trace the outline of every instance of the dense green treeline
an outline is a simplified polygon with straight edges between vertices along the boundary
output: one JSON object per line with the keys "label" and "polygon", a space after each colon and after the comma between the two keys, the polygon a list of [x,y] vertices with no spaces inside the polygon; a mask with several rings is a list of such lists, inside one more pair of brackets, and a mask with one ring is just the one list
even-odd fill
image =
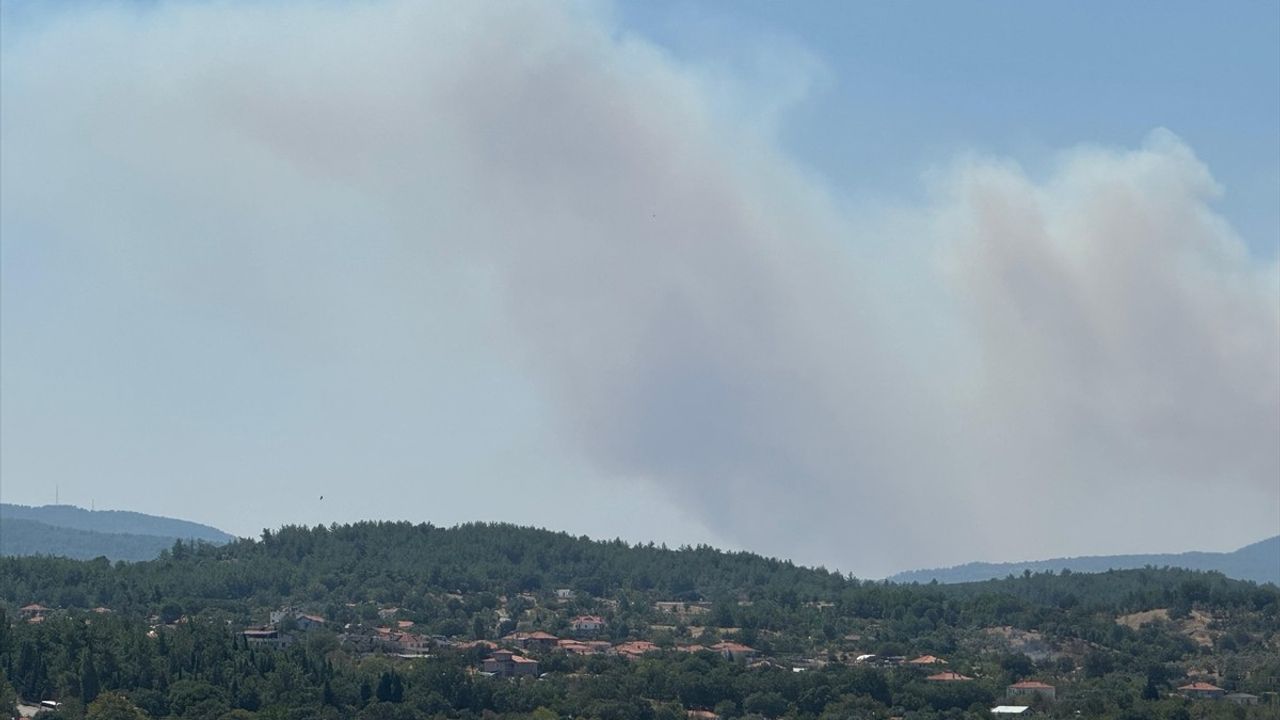
{"label": "dense green treeline", "polygon": [[[1067,689],[1046,712],[1052,716],[1169,720],[1198,717],[1277,717],[1280,704],[1248,708],[1171,697],[1191,673],[1208,673],[1226,689],[1263,695],[1280,685],[1280,591],[1211,574],[1163,568],[1097,574],[1037,574],[967,585],[897,585],[865,581],[747,554],[602,542],[514,526],[476,524],[447,529],[403,523],[363,523],[347,526],[285,529],[220,547],[177,544],[155,561],[133,564],[40,557],[0,559],[0,599],[8,610],[0,629],[0,708],[14,697],[65,702],[55,717],[137,717],[221,720],[268,718],[683,718],[688,709],[713,710],[725,718],[984,718],[1010,682],[1034,676]],[[474,673],[484,649],[439,645],[430,658],[403,658],[355,650],[340,634],[393,617],[414,623],[415,631],[459,641],[498,637],[516,629],[540,629],[567,637],[569,617],[596,613],[607,619],[607,641],[650,640],[666,650],[636,659],[551,652],[540,655],[542,678],[514,681]],[[237,630],[266,622],[267,612],[290,604],[325,616],[325,629],[298,634],[296,643],[280,650],[248,645]],[[937,654],[974,680],[956,683],[926,683],[925,672],[905,666],[854,663],[856,655],[907,656]],[[695,637],[703,645],[725,637],[750,645],[770,660],[752,666],[711,653],[674,651]],[[700,601],[697,615],[674,616],[654,605],[656,600]],[[39,622],[24,622],[15,612],[30,602],[58,609]],[[1118,623],[1117,616],[1154,610],[1151,621]]]}
{"label": "dense green treeline", "polygon": [[156,562],[112,565],[101,559],[84,564],[56,558],[0,558],[3,600],[51,602],[66,606],[118,605],[126,610],[152,606],[157,598],[193,598],[208,604],[249,601],[268,606],[296,597],[347,601],[394,602],[425,591],[508,594],[564,587],[592,596],[634,591],[676,600],[768,598],[790,608],[807,601],[841,599],[856,614],[885,616],[885,609],[918,603],[943,604],[949,599],[982,596],[1001,599],[989,608],[992,621],[1033,605],[1090,611],[1103,607],[1124,612],[1200,600],[1222,606],[1265,605],[1276,593],[1215,574],[1176,570],[1115,571],[1099,574],[1036,574],[1016,583],[1002,581],[942,586],[893,585],[851,579],[836,573],[743,553],[727,553],[707,547],[672,549],[613,541],[597,542],[564,534],[500,524],[471,524],[445,529],[422,524],[368,522],[327,528],[288,527],[224,546],[176,544]]}
{"label": "dense green treeline", "polygon": [[[725,717],[886,718],[896,711],[923,718],[980,717],[1001,695],[1004,684],[1023,677],[1018,658],[1007,658],[986,678],[969,683],[939,685],[923,682],[920,672],[837,666],[802,674],[772,667],[747,668],[710,653],[668,653],[631,661],[615,658],[557,658],[545,679],[515,682],[467,673],[477,654],[460,653],[398,662],[387,658],[354,659],[339,652],[333,635],[317,634],[284,651],[249,648],[215,623],[188,622],[148,639],[144,628],[113,618],[72,616],[0,638],[0,665],[23,697],[38,697],[40,682],[60,689],[67,708],[48,719],[77,717],[104,694],[118,693],[147,717],[227,719],[260,718],[308,718],[543,717],[580,717],[634,720],[682,719],[688,707],[711,708]],[[1064,716],[1139,718],[1225,717],[1275,717],[1262,707],[1251,713],[1223,705],[1199,705],[1175,698],[1143,699],[1145,679],[1107,671],[1108,677],[1092,685],[1090,693],[1055,708]]]}

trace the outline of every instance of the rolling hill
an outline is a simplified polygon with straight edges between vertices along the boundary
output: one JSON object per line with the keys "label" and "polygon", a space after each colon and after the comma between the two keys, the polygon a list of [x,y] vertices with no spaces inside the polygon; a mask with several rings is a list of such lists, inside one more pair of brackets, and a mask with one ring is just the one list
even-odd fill
{"label": "rolling hill", "polygon": [[1280,585],[1280,535],[1228,552],[1190,552],[1175,554],[1151,554],[1077,557],[1021,562],[997,563],[974,562],[948,568],[908,571],[892,576],[887,580],[899,583],[919,582],[960,583],[981,581],[1021,574],[1026,571],[1039,572],[1068,570],[1089,573],[1148,567],[1175,567],[1193,570],[1216,571],[1235,579]]}
{"label": "rolling hill", "polygon": [[133,512],[111,510],[93,511],[67,505],[32,507],[0,503],[0,555],[12,556],[29,555],[55,555],[78,559],[89,559],[104,556],[112,560],[136,561],[153,559],[178,540],[223,544],[232,541],[234,537],[215,528],[188,521]]}

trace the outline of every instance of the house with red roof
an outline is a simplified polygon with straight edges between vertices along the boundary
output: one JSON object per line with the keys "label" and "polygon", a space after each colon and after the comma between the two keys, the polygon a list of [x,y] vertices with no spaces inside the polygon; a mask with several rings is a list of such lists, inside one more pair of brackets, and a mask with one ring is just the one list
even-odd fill
{"label": "house with red roof", "polygon": [[640,640],[642,641],[633,641],[620,644],[613,648],[614,654],[631,659],[637,658],[647,653],[656,652],[660,650],[659,646],[651,642]]}
{"label": "house with red roof", "polygon": [[21,618],[28,620],[42,616],[52,610],[37,603],[33,603],[22,607],[18,611]]}
{"label": "house with red roof", "polygon": [[738,643],[728,641],[724,641],[712,645],[709,649],[722,655],[727,659],[734,660],[749,660],[756,654],[756,650],[748,646]]}
{"label": "house with red roof", "polygon": [[923,655],[914,659],[907,661],[907,664],[915,666],[926,666],[942,664],[946,664],[946,661],[933,655]]}
{"label": "house with red roof", "polygon": [[1226,692],[1224,689],[1212,684],[1205,682],[1197,681],[1178,688],[1179,693],[1185,697],[1191,699],[1217,699],[1225,696]]}
{"label": "house with red roof", "polygon": [[536,660],[530,659],[505,650],[496,650],[492,655],[482,661],[482,670],[495,676],[508,678],[519,677],[536,677],[538,673],[538,664]]}
{"label": "house with red roof", "polygon": [[1028,680],[1012,684],[1007,687],[1006,693],[1006,697],[1011,699],[1016,698],[1043,697],[1045,700],[1052,701],[1056,699],[1056,687],[1042,682]]}
{"label": "house with red roof", "polygon": [[570,622],[571,629],[576,633],[595,633],[604,629],[606,625],[605,621],[601,616],[587,615],[574,617]]}
{"label": "house with red roof", "polygon": [[515,632],[503,637],[503,642],[522,649],[538,651],[546,651],[556,648],[560,639],[549,633],[540,630],[531,632]]}
{"label": "house with red roof", "polygon": [[326,620],[322,617],[317,615],[298,613],[295,618],[296,627],[300,630],[305,632],[316,629],[320,629],[324,627]]}

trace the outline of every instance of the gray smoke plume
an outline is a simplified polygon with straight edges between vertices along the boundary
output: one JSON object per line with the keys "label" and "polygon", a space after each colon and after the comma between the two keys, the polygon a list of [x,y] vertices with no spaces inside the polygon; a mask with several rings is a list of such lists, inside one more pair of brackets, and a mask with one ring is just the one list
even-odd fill
{"label": "gray smoke plume", "polygon": [[[285,387],[294,395],[267,424],[286,437],[294,424],[311,434],[273,447],[261,434],[228,437],[209,474],[247,472],[245,456],[315,467],[330,462],[367,463],[369,488],[427,502],[431,486],[414,487],[401,469],[441,438],[438,417],[455,411],[428,403],[445,322],[468,328],[496,370],[474,378],[477,397],[495,386],[531,386],[563,447],[607,483],[653,486],[729,543],[873,575],[917,564],[1251,541],[1280,517],[1280,270],[1251,257],[1210,203],[1218,190],[1204,165],[1171,133],[1156,130],[1139,150],[1073,148],[1045,179],[1031,179],[1008,161],[974,158],[947,166],[931,205],[855,219],[773,139],[770,118],[726,117],[705,75],[641,39],[619,33],[601,7],[517,2],[495,5],[380,2],[355,5],[163,4],[156,8],[86,7],[5,32],[3,75],[4,391],[21,385],[52,344],[9,349],[42,316],[27,274],[50,266],[134,299],[106,322],[129,367],[71,362],[72,372],[153,376],[119,404],[173,414],[174,395],[199,398],[191,410],[233,424]],[[208,398],[177,365],[199,356],[216,377],[224,359],[243,374],[224,398]],[[37,433],[37,402],[18,391],[5,406],[5,432]],[[1233,528],[1205,524],[1206,488],[1233,505]],[[7,458],[7,477],[58,472],[46,458]],[[174,350],[157,337],[182,337],[188,346]]]}

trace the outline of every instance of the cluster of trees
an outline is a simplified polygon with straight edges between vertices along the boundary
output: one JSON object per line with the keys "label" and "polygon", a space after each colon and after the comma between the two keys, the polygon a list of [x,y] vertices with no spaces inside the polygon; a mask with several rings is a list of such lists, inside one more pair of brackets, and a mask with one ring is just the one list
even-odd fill
{"label": "cluster of trees", "polygon": [[[63,701],[56,718],[175,718],[209,720],[300,718],[580,718],[630,720],[685,719],[687,708],[711,709],[725,718],[882,718],[909,713],[914,719],[984,717],[1007,683],[1034,675],[1069,689],[1047,712],[1054,716],[1116,718],[1275,717],[1277,707],[1239,708],[1222,703],[1193,703],[1169,696],[1191,667],[1215,670],[1228,689],[1260,693],[1280,685],[1280,590],[1208,574],[1161,568],[1090,575],[1049,573],[957,586],[872,583],[749,554],[600,542],[507,525],[466,525],[449,529],[400,522],[309,528],[292,527],[221,547],[176,544],[158,560],[133,564],[40,557],[0,559],[0,598],[10,609],[32,602],[65,609],[40,623],[25,623],[10,613],[0,619],[0,712],[17,699]],[[323,609],[334,627],[376,620],[378,607],[396,605],[425,631],[467,638],[491,637],[514,628],[498,623],[498,607],[556,633],[578,611],[606,614],[611,639],[646,638],[665,646],[686,641],[686,623],[653,609],[657,600],[707,601],[705,643],[717,637],[717,627],[777,658],[818,660],[804,673],[777,666],[750,667],[709,653],[663,652],[637,660],[546,654],[539,680],[508,681],[474,674],[480,651],[440,651],[430,658],[401,659],[352,653],[331,631],[312,631],[281,651],[250,646],[234,631],[287,603]],[[916,669],[849,665],[844,654],[854,649],[885,655],[937,653],[975,681],[928,684]],[[1071,648],[1036,661],[993,644],[982,630],[1003,625],[1036,631],[1052,647]],[[1177,624],[1194,610],[1214,617],[1211,646],[1192,641]],[[1132,629],[1115,621],[1119,614],[1169,607],[1173,618]],[[573,601],[536,607],[517,593],[549,597],[557,587],[579,591]]]}

